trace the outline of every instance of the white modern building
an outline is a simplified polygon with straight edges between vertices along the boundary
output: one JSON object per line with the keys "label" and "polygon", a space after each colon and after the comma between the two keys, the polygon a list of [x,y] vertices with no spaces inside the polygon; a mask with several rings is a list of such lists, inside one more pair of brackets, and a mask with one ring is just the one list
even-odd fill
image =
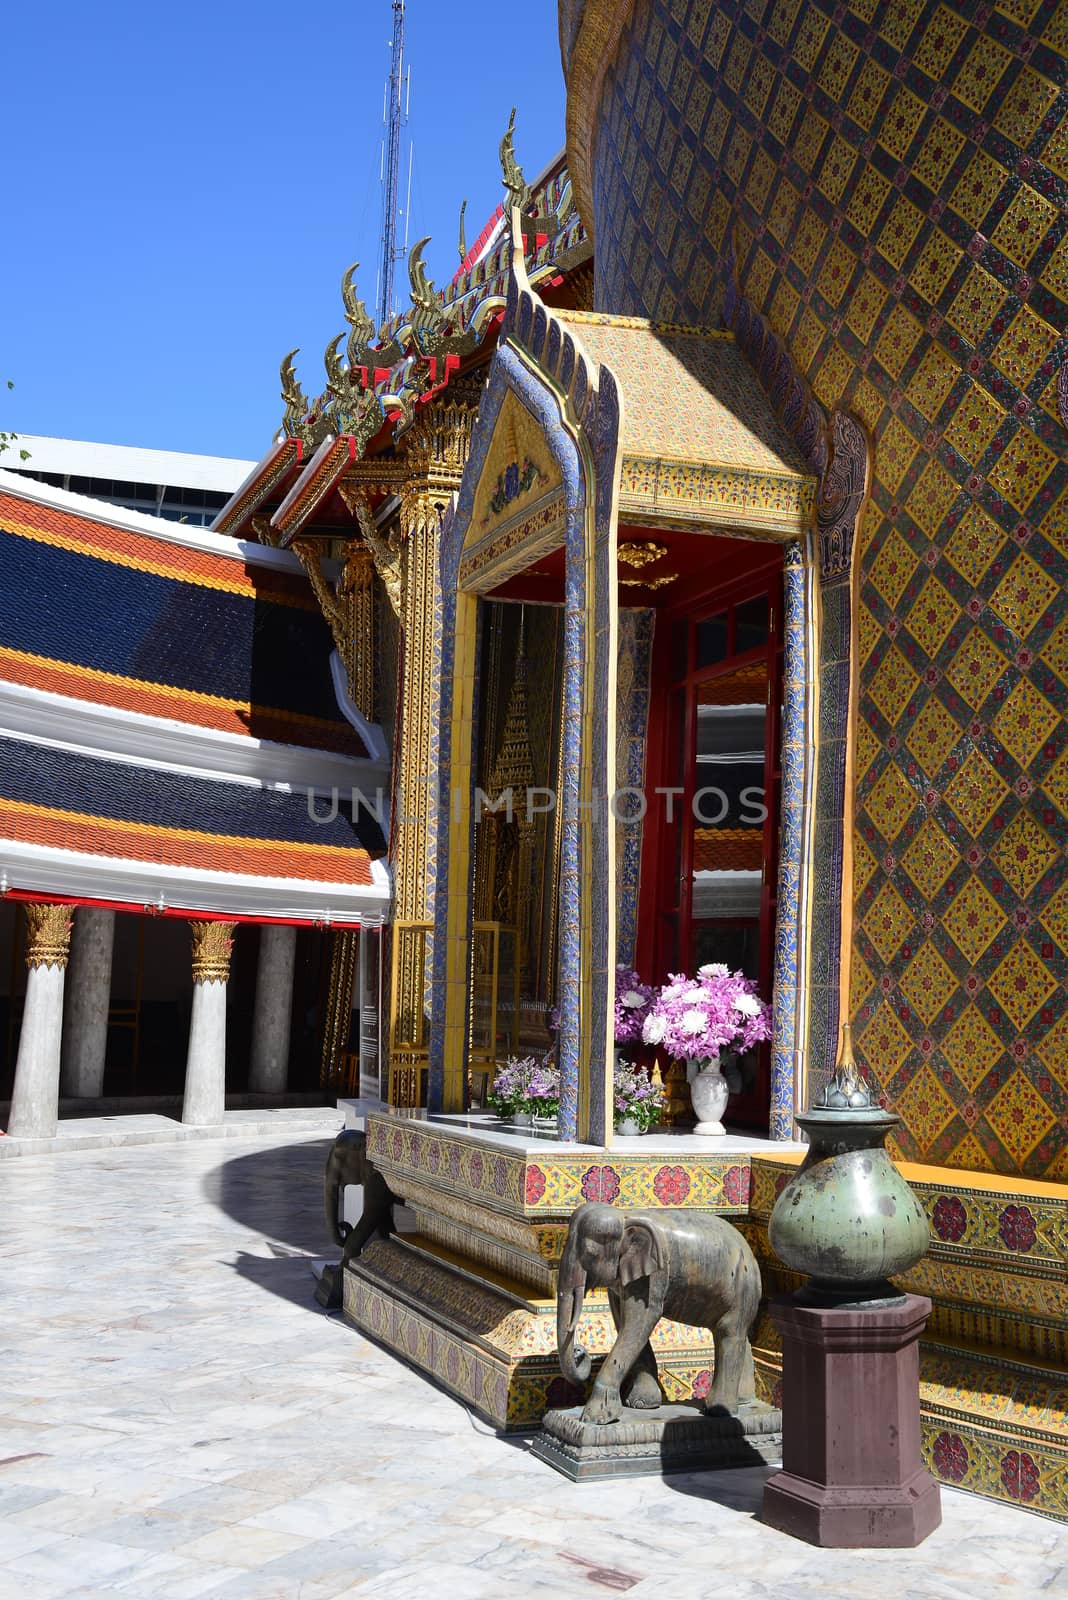
{"label": "white modern building", "polygon": [[[4,452],[2,467],[49,485],[195,527],[207,527],[255,464],[247,460],[24,434],[18,434],[17,448]],[[28,459],[20,459],[20,452],[28,451]]]}

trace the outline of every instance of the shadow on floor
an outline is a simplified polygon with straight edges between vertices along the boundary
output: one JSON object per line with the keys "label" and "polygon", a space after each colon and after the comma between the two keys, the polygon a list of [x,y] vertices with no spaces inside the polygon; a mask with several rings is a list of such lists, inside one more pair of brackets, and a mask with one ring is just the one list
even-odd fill
{"label": "shadow on floor", "polygon": [[323,1176],[332,1138],[306,1140],[290,1145],[274,1145],[225,1159],[202,1180],[203,1196],[230,1217],[279,1246],[312,1257],[334,1257],[340,1253],[329,1237],[323,1208]]}
{"label": "shadow on floor", "polygon": [[662,1480],[667,1487],[678,1493],[714,1503],[761,1520],[764,1485],[773,1474],[781,1469],[777,1466],[762,1464],[748,1467],[680,1474],[667,1474]]}

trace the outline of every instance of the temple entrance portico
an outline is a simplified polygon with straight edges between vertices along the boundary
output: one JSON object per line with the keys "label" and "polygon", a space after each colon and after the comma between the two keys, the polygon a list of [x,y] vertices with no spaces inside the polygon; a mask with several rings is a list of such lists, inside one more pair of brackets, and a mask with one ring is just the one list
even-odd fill
{"label": "temple entrance portico", "polygon": [[[371,1244],[345,1271],[344,1304],[349,1319],[446,1383],[501,1428],[530,1426],[561,1395],[555,1344],[555,1273],[570,1213],[585,1200],[720,1211],[755,1232],[750,1202],[798,1158],[792,1114],[832,1062],[842,998],[839,961],[847,834],[845,752],[851,666],[851,529],[863,500],[864,474],[846,474],[842,427],[817,433],[816,463],[790,436],[733,336],[545,307],[526,282],[518,237],[508,307],[473,431],[467,466],[441,533],[441,663],[428,1114],[378,1111],[367,1116],[369,1153],[415,1217],[416,1231]],[[611,1109],[615,964],[636,961],[652,981],[691,963],[711,942],[754,970],[773,1000],[776,1032],[741,1113],[754,1132],[716,1142],[673,1130],[633,1140],[614,1134]],[[483,1040],[481,933],[489,910],[512,937],[520,1018],[555,1007],[562,1098],[557,1136],[532,1139],[467,1110],[470,1072],[493,1052]],[[663,1324],[656,1337],[662,1383],[679,1398],[699,1390],[709,1353],[695,1330]],[[501,814],[497,787],[529,783],[552,794],[552,824]],[[615,793],[661,789],[684,798],[671,826],[649,810],[633,829]],[[594,1353],[611,1343],[607,1303],[590,1298],[579,1338]],[[694,797],[714,787],[723,804],[692,823]],[[762,1392],[769,1397],[777,1376],[774,1357],[757,1352]],[[832,562],[821,534],[830,517],[843,531]],[[516,1035],[497,1025],[498,1060]],[[808,424],[814,413],[803,392],[794,411]],[[665,428],[664,395],[678,399]]]}
{"label": "temple entrance portico", "polygon": [[[612,1131],[605,1111],[615,964],[638,960],[654,982],[693,960],[698,927],[705,945],[725,938],[730,889],[757,899],[737,921],[755,923],[754,962],[776,1013],[762,1112],[749,1112],[774,1137],[790,1137],[792,1113],[832,1066],[848,997],[848,962],[841,962],[842,920],[851,898],[847,730],[852,711],[852,541],[867,482],[862,434],[844,417],[828,429],[802,385],[780,387],[778,412],[734,335],[546,307],[524,281],[522,247],[517,242],[508,311],[479,412],[467,468],[442,535],[442,683],[437,775],[441,845],[435,866],[435,1023],[431,1045],[431,1110],[463,1109],[475,990],[468,964],[477,912],[480,782],[491,770],[487,717],[509,694],[491,675],[485,621],[493,606],[557,609],[559,674],[549,736],[556,746],[552,883],[556,910],[554,961],[537,999],[558,1011],[562,1137],[609,1145]],[[663,795],[681,795],[680,815],[702,799],[701,764],[737,769],[754,751],[729,745],[731,722],[762,750],[756,782],[691,828],[664,814]],[[750,851],[760,880],[747,888],[730,864]],[[740,800],[770,786],[776,792],[760,813]],[[627,816],[623,796],[636,790],[641,817]],[[743,836],[752,815],[760,815],[760,842]]]}

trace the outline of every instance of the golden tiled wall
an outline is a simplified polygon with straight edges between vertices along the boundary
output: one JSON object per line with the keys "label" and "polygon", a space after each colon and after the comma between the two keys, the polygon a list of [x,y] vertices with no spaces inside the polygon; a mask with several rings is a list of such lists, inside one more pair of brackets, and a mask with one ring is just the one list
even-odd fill
{"label": "golden tiled wall", "polygon": [[997,5],[896,0],[638,0],[602,90],[593,172],[598,308],[688,324],[717,321],[728,228],[737,242],[740,285],[782,335],[825,406],[851,410],[874,435],[876,480],[862,531],[854,997],[860,1051],[886,1101],[905,1119],[898,1144],[908,1158],[976,1169],[1068,1178],[1068,738],[1068,437],[1057,412],[1056,381],[1068,324],[1068,2],[999,0]]}

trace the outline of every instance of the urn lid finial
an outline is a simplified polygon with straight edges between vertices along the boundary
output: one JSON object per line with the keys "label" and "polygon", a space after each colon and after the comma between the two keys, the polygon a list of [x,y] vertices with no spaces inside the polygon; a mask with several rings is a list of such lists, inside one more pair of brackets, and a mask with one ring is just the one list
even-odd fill
{"label": "urn lid finial", "polygon": [[852,1023],[847,1021],[842,1024],[842,1041],[838,1058],[831,1079],[824,1089],[821,1109],[834,1110],[871,1109],[873,1102],[869,1086],[861,1075],[854,1058],[852,1039]]}

